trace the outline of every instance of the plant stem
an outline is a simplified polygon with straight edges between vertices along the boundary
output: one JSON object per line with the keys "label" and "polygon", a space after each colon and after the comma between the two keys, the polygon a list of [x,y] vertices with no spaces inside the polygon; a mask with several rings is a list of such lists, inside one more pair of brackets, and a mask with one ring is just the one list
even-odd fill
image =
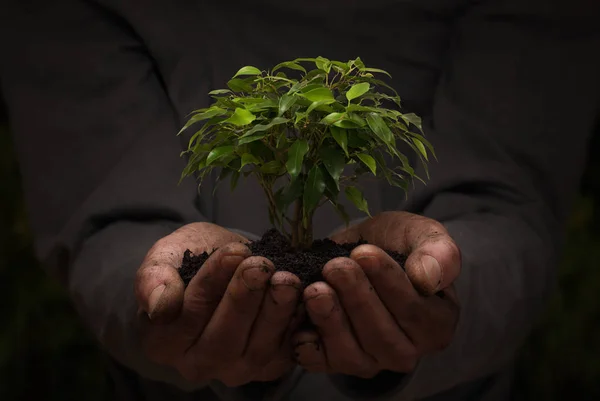
{"label": "plant stem", "polygon": [[307,226],[305,227],[303,223],[303,202],[301,197],[295,203],[294,217],[291,222],[292,230],[292,238],[291,242],[294,249],[307,249],[312,245],[313,239],[313,223],[312,225],[313,213],[307,219]]}
{"label": "plant stem", "polygon": [[267,181],[263,177],[259,176],[259,182],[264,191],[268,201],[271,214],[276,221],[276,223],[279,227],[280,232],[285,235],[289,236],[285,229],[283,221],[281,217],[278,213],[277,205],[272,190],[272,183]]}
{"label": "plant stem", "polygon": [[294,217],[291,223],[292,240],[292,244],[291,244],[294,249],[298,249],[301,243],[302,239],[302,210],[303,206],[302,201],[302,197],[295,202]]}
{"label": "plant stem", "polygon": [[307,219],[307,226],[303,231],[303,236],[302,245],[304,248],[308,248],[312,245],[313,241],[313,213],[311,213],[311,214]]}

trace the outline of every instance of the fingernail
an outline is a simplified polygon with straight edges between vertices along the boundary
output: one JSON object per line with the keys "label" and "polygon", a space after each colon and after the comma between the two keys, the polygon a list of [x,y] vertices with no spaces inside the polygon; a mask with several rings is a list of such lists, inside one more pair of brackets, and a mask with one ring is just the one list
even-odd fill
{"label": "fingernail", "polygon": [[265,273],[269,271],[262,267],[254,267],[244,270],[241,277],[244,284],[250,291],[254,291],[261,290],[265,288],[267,278]]}
{"label": "fingernail", "polygon": [[271,292],[272,298],[275,304],[286,304],[297,300],[299,295],[299,289],[296,285],[288,284],[276,284],[271,286]]}
{"label": "fingernail", "polygon": [[312,313],[322,318],[326,318],[330,316],[334,309],[335,305],[331,295],[319,295],[306,301],[306,304]]}
{"label": "fingernail", "polygon": [[438,261],[433,257],[429,255],[425,255],[421,258],[421,262],[423,267],[423,271],[426,276],[429,283],[433,291],[437,291],[442,278],[442,273],[440,265]]}
{"label": "fingernail", "polygon": [[379,259],[377,257],[371,256],[361,256],[361,257],[357,259],[357,263],[359,263],[363,268],[372,269],[372,270],[377,269],[380,267]]}
{"label": "fingernail", "polygon": [[167,287],[163,284],[164,285],[160,285],[154,289],[151,293],[149,297],[149,309],[148,314],[149,318],[152,318],[152,316],[159,303],[160,300],[163,293],[166,288]]}
{"label": "fingernail", "polygon": [[244,257],[239,255],[234,255],[228,254],[230,255],[224,255],[221,259],[221,266],[238,266],[244,259]]}

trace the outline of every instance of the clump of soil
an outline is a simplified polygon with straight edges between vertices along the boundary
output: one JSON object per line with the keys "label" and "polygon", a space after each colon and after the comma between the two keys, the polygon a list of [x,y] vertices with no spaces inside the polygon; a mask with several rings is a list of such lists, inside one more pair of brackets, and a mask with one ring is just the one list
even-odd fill
{"label": "clump of soil", "polygon": [[[270,260],[278,271],[289,271],[299,277],[304,287],[322,280],[322,269],[327,262],[338,257],[349,257],[352,250],[358,246],[368,242],[360,241],[356,243],[338,244],[329,239],[315,240],[310,248],[301,250],[294,250],[287,239],[275,229],[271,229],[264,234],[260,240],[252,242],[248,245],[254,256],[262,256]],[[210,255],[206,252],[195,256],[188,249],[185,253],[179,273],[186,287]],[[403,267],[406,260],[406,255],[393,251],[385,251]]]}

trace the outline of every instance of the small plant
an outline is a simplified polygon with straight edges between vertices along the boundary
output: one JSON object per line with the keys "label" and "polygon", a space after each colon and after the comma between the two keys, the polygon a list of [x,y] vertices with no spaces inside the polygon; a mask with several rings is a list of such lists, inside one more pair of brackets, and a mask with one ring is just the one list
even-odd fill
{"label": "small plant", "polygon": [[[414,150],[427,170],[429,155],[435,156],[432,146],[422,135],[421,119],[414,114],[401,112],[400,98],[394,89],[376,76],[391,76],[384,70],[366,67],[360,58],[344,62],[318,58],[303,58],[281,63],[266,72],[252,66],[242,67],[227,84],[229,89],[215,90],[209,93],[216,101],[209,107],[194,111],[180,133],[199,122],[205,122],[191,138],[186,153],[190,158],[181,178],[197,174],[200,182],[215,168],[220,169],[219,182],[229,177],[232,191],[240,177],[256,176],[267,200],[272,225],[288,239],[294,249],[309,248],[313,241],[313,214],[320,207],[329,201],[347,224],[348,214],[339,200],[342,193],[360,210],[369,215],[368,203],[357,184],[357,179],[364,174],[387,180],[387,184],[407,190],[410,180],[419,179],[406,156],[398,150],[398,142],[404,143]],[[305,68],[309,62],[313,69]]]}

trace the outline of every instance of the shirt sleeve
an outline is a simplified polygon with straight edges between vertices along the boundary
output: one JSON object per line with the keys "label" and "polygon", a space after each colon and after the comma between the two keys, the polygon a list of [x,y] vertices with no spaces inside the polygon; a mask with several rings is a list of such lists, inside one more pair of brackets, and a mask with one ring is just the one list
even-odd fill
{"label": "shirt sleeve", "polygon": [[508,368],[521,344],[538,318],[553,288],[563,240],[564,224],[577,191],[586,157],[586,147],[598,114],[600,86],[597,50],[600,46],[597,24],[598,8],[591,3],[575,2],[576,7],[566,10],[556,2],[484,2],[468,11],[457,24],[445,67],[436,92],[432,114],[425,119],[425,131],[436,149],[438,160],[430,165],[431,181],[413,191],[403,209],[428,216],[442,222],[459,245],[463,258],[462,273],[455,284],[462,308],[459,324],[452,344],[444,351],[424,357],[411,375],[383,373],[371,381],[334,375],[333,383],[345,394],[353,398],[413,400],[427,397]]}
{"label": "shirt sleeve", "polygon": [[135,325],[137,307],[133,290],[135,273],[146,253],[154,242],[184,224],[206,220],[196,206],[197,188],[192,178],[177,185],[185,162],[180,156],[182,146],[176,134],[180,125],[151,60],[141,44],[123,21],[85,2],[68,1],[56,4],[17,2],[10,7],[5,19],[10,34],[3,35],[8,55],[1,63],[2,86],[20,161],[30,220],[35,236],[36,252],[46,269],[67,287],[80,315],[109,353],[120,362],[147,378],[187,386],[175,372],[152,363],[143,355]]}

